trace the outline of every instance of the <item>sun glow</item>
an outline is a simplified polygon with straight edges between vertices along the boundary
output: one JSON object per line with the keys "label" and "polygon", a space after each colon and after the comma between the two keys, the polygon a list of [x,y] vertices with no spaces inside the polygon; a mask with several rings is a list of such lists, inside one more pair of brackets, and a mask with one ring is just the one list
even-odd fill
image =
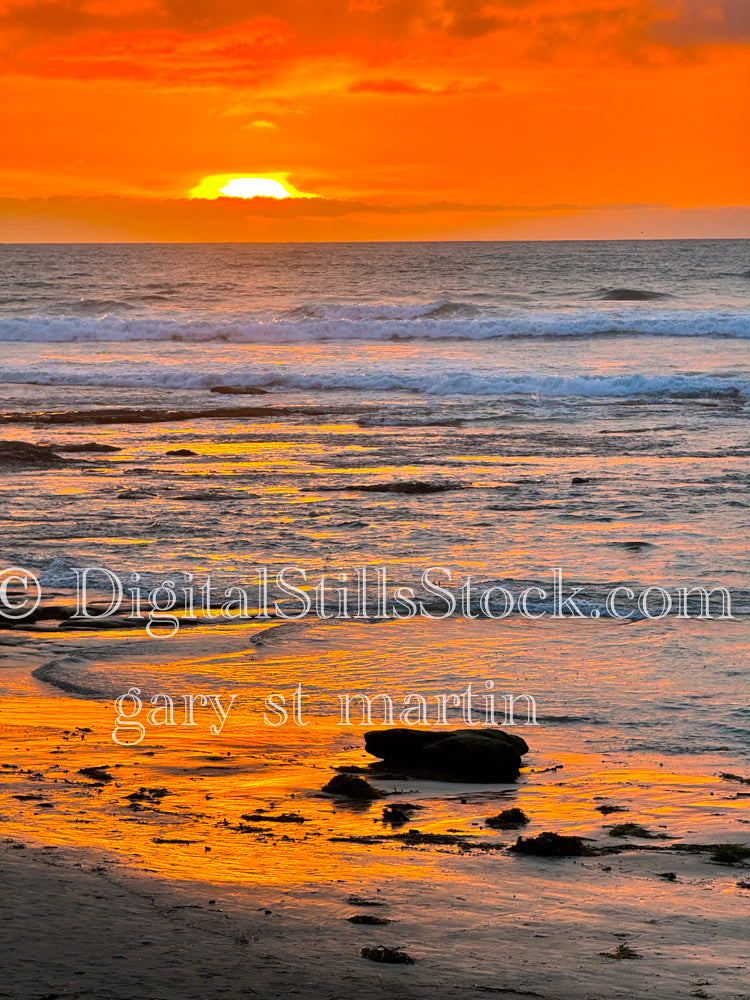
{"label": "sun glow", "polygon": [[279,181],[269,178],[234,178],[221,188],[220,192],[226,196],[243,198],[262,197],[285,198],[291,197],[290,193]]}
{"label": "sun glow", "polygon": [[297,190],[289,181],[286,173],[252,177],[229,175],[211,175],[203,178],[189,193],[189,198],[215,199],[224,197],[241,198],[267,197],[276,199],[297,198],[309,198],[314,196]]}

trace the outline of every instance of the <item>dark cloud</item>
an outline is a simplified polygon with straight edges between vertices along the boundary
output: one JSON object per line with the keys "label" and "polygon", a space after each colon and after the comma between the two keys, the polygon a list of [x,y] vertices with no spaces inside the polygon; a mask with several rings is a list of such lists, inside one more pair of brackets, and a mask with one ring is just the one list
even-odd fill
{"label": "dark cloud", "polygon": [[239,220],[248,216],[262,216],[276,218],[304,217],[315,218],[338,217],[353,215],[405,215],[435,213],[495,214],[504,213],[534,213],[565,212],[618,207],[636,208],[655,207],[651,205],[631,204],[624,206],[565,204],[531,205],[434,201],[395,205],[367,201],[319,198],[288,198],[280,199],[264,197],[246,198],[222,197],[215,199],[153,199],[113,196],[83,197],[67,196],[25,199],[0,198],[0,215],[66,214],[70,216],[112,216],[137,217],[144,213],[164,220],[189,218],[194,222],[212,219]]}
{"label": "dark cloud", "polygon": [[96,12],[90,11],[82,0],[20,0],[9,5],[0,22],[12,28],[38,31],[47,36],[66,35],[94,30],[112,31],[170,29],[189,34],[203,34],[243,25],[264,18],[284,21],[299,38],[341,37],[350,34],[371,34],[394,37],[407,36],[420,27],[468,38],[472,38],[494,30],[498,23],[497,17],[482,0],[443,0],[439,4],[428,0],[388,0],[374,9],[352,5],[346,0],[163,0],[158,7],[135,13],[121,13],[114,3],[110,14],[101,4]]}
{"label": "dark cloud", "polygon": [[716,43],[744,43],[750,41],[750,0],[677,0],[663,6],[664,13],[669,15],[668,19],[657,22],[653,31],[657,38],[671,45],[696,45]]}
{"label": "dark cloud", "polygon": [[[405,54],[419,56],[425,37],[454,39],[453,49],[505,30],[512,33],[510,48],[500,33],[496,45],[498,70],[521,42],[522,59],[531,63],[549,61],[570,53],[614,55],[626,61],[648,63],[652,53],[716,42],[740,43],[750,39],[750,0],[622,0],[614,5],[606,0],[573,0],[561,9],[557,0],[385,0],[377,5],[349,0],[158,0],[155,6],[133,11],[115,1],[89,6],[81,0],[0,0],[0,35],[4,35],[5,63],[11,70],[51,77],[91,79],[155,79],[169,83],[187,77],[193,84],[254,86],[258,74],[279,75],[287,65],[328,55],[359,61],[366,70],[350,89],[356,93],[410,94],[442,92],[400,76],[401,68],[389,75]],[[384,76],[369,76],[375,66]],[[436,44],[447,52],[449,45]]]}

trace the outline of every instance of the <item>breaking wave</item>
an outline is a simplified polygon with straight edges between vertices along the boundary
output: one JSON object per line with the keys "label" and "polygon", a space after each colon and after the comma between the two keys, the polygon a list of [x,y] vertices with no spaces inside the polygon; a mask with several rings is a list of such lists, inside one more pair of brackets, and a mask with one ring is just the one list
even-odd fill
{"label": "breaking wave", "polygon": [[490,316],[469,303],[443,302],[422,305],[384,304],[344,305],[311,305],[265,318],[237,314],[191,321],[179,319],[125,319],[106,314],[102,316],[26,317],[0,320],[0,342],[110,342],[165,341],[193,343],[220,342],[251,344],[270,344],[342,341],[459,340],[546,337],[590,337],[619,335],[708,337],[750,339],[750,312],[633,307],[613,309],[601,308],[519,312]]}
{"label": "breaking wave", "polygon": [[733,375],[678,374],[670,375],[631,374],[627,375],[568,375],[519,374],[501,371],[489,373],[466,370],[434,370],[430,365],[407,373],[390,367],[369,372],[358,370],[304,372],[291,365],[257,366],[233,366],[230,371],[200,371],[191,366],[133,362],[114,370],[110,365],[93,363],[64,363],[57,367],[0,366],[0,383],[125,388],[186,389],[191,390],[210,389],[218,385],[248,389],[317,391],[404,392],[428,395],[502,397],[522,396],[529,397],[638,398],[649,397],[734,399],[740,402],[750,399],[750,381],[745,377]]}

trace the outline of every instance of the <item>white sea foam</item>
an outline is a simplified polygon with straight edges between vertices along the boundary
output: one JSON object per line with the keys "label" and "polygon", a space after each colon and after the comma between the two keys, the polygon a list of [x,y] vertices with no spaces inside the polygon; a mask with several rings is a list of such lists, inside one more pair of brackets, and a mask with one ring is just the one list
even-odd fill
{"label": "white sea foam", "polygon": [[501,370],[491,373],[466,370],[435,370],[429,365],[407,372],[390,367],[369,371],[353,370],[305,372],[292,365],[254,366],[234,366],[230,369],[197,371],[193,366],[142,362],[119,365],[62,362],[54,367],[0,366],[0,383],[93,387],[201,390],[217,386],[323,392],[419,393],[424,395],[499,397],[526,396],[553,397],[619,398],[664,396],[673,398],[724,397],[750,398],[750,379],[737,375],[676,374],[568,375],[519,374]]}
{"label": "white sea foam", "polygon": [[482,340],[519,337],[590,337],[625,334],[648,337],[673,336],[750,339],[750,311],[682,310],[638,306],[614,309],[599,308],[510,313],[496,316],[474,314],[473,307],[459,303],[435,303],[419,306],[384,303],[375,305],[331,305],[306,307],[265,320],[232,315],[192,321],[173,319],[122,319],[107,315],[97,319],[86,317],[25,317],[0,320],[0,342],[111,342],[166,341],[194,343],[217,342],[269,344],[341,341],[455,340]]}

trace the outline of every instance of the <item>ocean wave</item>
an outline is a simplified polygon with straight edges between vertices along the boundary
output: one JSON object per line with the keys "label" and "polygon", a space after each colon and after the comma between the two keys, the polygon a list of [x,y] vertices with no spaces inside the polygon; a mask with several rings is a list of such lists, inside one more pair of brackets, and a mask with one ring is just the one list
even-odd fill
{"label": "ocean wave", "polygon": [[116,695],[116,688],[106,683],[106,678],[91,675],[85,668],[86,661],[91,657],[83,653],[61,657],[43,664],[31,672],[34,678],[69,694],[77,695],[96,700],[110,698]]}
{"label": "ocean wave", "polygon": [[[234,366],[228,376],[226,372],[197,371],[191,366],[133,362],[114,370],[112,365],[89,363],[63,363],[53,368],[0,365],[0,383],[93,387],[209,390],[219,384],[279,391],[302,390],[321,392],[401,392],[414,394],[450,396],[563,398],[578,397],[593,399],[670,397],[687,399],[710,398],[744,400],[750,399],[750,380],[739,375],[652,375],[641,373],[626,375],[580,375],[560,376],[503,372],[485,373],[468,370],[419,370],[408,372],[387,368],[368,372],[327,370],[316,373],[302,372],[295,366]],[[385,414],[380,422],[389,422]]]}
{"label": "ocean wave", "polygon": [[623,335],[651,337],[674,336],[750,339],[750,312],[710,310],[681,310],[646,307],[641,303],[629,308],[600,308],[521,312],[489,316],[467,303],[440,302],[423,305],[385,304],[306,306],[268,318],[226,315],[200,320],[162,319],[125,319],[108,316],[21,317],[0,320],[0,342],[110,342],[165,341],[192,343],[221,342],[251,344],[269,344],[344,341],[475,340],[544,337],[589,337]]}

